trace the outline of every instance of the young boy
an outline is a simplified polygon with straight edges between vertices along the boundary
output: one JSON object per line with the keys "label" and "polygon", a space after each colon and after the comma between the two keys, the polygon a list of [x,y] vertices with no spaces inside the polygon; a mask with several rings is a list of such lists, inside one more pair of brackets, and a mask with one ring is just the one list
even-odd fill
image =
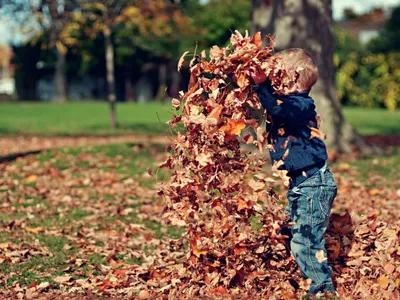
{"label": "young boy", "polygon": [[[333,202],[337,192],[336,184],[333,176],[326,164],[327,154],[324,142],[318,138],[311,136],[311,128],[318,129],[314,101],[308,94],[318,78],[318,69],[311,56],[302,49],[295,48],[282,51],[275,55],[278,59],[278,67],[283,68],[293,75],[297,69],[299,76],[296,84],[282,96],[275,94],[269,81],[254,87],[264,108],[267,112],[267,120],[268,142],[272,147],[270,154],[273,163],[283,160],[284,164],[279,168],[287,171],[290,178],[289,190],[287,194],[288,204],[285,211],[290,217],[290,221],[296,223],[290,228],[292,236],[290,244],[293,255],[303,275],[312,280],[309,292],[310,295],[328,292],[335,292],[331,277],[332,271],[326,260],[327,255],[323,235],[326,231]],[[287,148],[289,152],[285,154]]]}

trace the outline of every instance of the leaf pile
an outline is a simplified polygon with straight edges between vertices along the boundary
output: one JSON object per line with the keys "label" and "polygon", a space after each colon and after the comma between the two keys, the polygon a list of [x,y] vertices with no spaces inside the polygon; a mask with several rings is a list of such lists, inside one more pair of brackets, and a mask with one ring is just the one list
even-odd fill
{"label": "leaf pile", "polygon": [[[265,81],[268,76],[278,94],[295,82],[284,70],[276,68],[276,60],[272,57],[273,41],[269,38],[267,47],[263,47],[260,32],[251,37],[236,32],[231,38],[231,45],[225,48],[213,47],[210,51],[210,61],[206,60],[204,51],[200,57],[193,56],[191,66],[197,58],[197,64],[191,67],[191,74],[188,92],[181,96],[184,101],[182,114],[174,116],[170,124],[174,128],[181,122],[185,128],[185,134],[179,133],[173,144],[172,154],[162,166],[173,170],[171,181],[164,185],[160,193],[164,196],[166,203],[165,215],[173,225],[189,225],[186,235],[190,246],[190,252],[184,264],[188,277],[179,284],[176,289],[168,292],[185,295],[185,297],[211,295],[241,294],[244,288],[251,294],[269,296],[273,294],[286,293],[290,288],[290,276],[282,279],[280,274],[290,271],[297,281],[299,277],[287,248],[284,244],[284,236],[279,235],[279,230],[285,218],[276,203],[272,190],[266,187],[267,182],[275,182],[272,178],[266,177],[262,169],[266,163],[265,159],[256,154],[248,155],[241,153],[239,139],[243,130],[247,127],[250,131],[242,139],[245,143],[254,144],[262,151],[266,146],[265,126],[252,117],[252,109],[261,109],[260,102],[251,85]],[[251,220],[260,220],[261,228],[254,230]],[[176,98],[173,102],[178,111],[181,103]],[[286,175],[283,171],[280,175],[286,179]]]}

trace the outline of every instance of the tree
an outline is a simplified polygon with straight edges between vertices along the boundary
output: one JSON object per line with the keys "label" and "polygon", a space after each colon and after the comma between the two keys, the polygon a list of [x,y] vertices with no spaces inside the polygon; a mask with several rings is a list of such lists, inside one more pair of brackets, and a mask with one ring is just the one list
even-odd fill
{"label": "tree", "polygon": [[317,108],[322,118],[322,129],[328,135],[327,146],[338,152],[345,153],[351,153],[353,146],[364,152],[371,152],[372,149],[348,122],[344,118],[341,105],[337,97],[335,87],[335,70],[333,60],[334,44],[332,10],[332,0],[324,0],[282,1],[278,0],[252,0],[252,32],[261,31],[263,35],[270,33],[276,33],[277,50],[296,47],[307,49],[314,58],[319,68],[319,78],[311,93],[316,102]]}
{"label": "tree", "polygon": [[207,48],[216,45],[221,46],[227,44],[233,31],[237,30],[243,32],[250,27],[250,21],[251,5],[248,0],[210,0],[209,2],[203,5],[199,6],[196,10],[192,12],[195,26],[199,28],[197,35],[201,42],[200,46],[207,47]]}
{"label": "tree", "polygon": [[[130,31],[130,39],[133,47],[139,47],[154,53],[166,53],[165,43],[172,45],[171,40],[177,42],[176,38],[177,32],[184,31],[184,28],[187,24],[187,19],[182,16],[177,6],[162,0],[155,0],[151,1],[141,0],[109,0],[105,1],[89,1],[80,4],[80,10],[74,13],[72,22],[66,26],[61,34],[66,40],[69,47],[77,47],[81,41],[77,36],[82,37],[82,31],[89,39],[94,39],[101,34],[104,38],[104,42],[106,69],[106,75],[108,91],[108,101],[110,105],[110,124],[111,128],[117,127],[116,114],[115,71],[115,49],[116,45],[115,36],[117,31],[123,27]],[[119,35],[120,40],[125,35]]]}
{"label": "tree", "polygon": [[386,21],[384,29],[380,32],[379,36],[372,40],[368,43],[368,47],[372,52],[379,53],[396,52],[400,52],[400,5],[399,7],[394,8],[389,19]]}
{"label": "tree", "polygon": [[[55,89],[54,100],[60,102],[65,102],[67,93],[66,74],[66,55],[67,49],[60,35],[63,29],[70,20],[72,12],[76,9],[77,5],[76,0],[65,1],[61,0],[20,1],[6,0],[0,0],[0,6],[2,9],[2,15],[8,18],[12,17],[12,26],[19,25],[19,31],[35,37],[28,43],[33,44],[39,40],[43,32],[48,33],[50,38],[46,44],[42,43],[42,47],[50,49],[56,53],[56,62],[54,67]],[[38,31],[38,25],[42,29]]]}
{"label": "tree", "polygon": [[54,100],[58,102],[65,102],[67,94],[66,71],[66,56],[67,50],[61,38],[60,40],[60,35],[63,29],[71,20],[71,14],[77,6],[77,3],[73,0],[67,2],[65,1],[41,0],[41,1],[37,9],[39,13],[44,14],[49,18],[42,16],[39,18],[45,25],[48,19],[50,20],[50,47],[53,48],[56,53],[57,58],[55,68],[55,93]]}

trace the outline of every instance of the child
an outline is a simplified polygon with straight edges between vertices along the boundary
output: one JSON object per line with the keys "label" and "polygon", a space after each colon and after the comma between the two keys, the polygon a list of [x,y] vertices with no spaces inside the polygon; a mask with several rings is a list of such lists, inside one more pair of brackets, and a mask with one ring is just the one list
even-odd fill
{"label": "child", "polygon": [[[327,154],[324,142],[318,138],[311,136],[312,128],[318,129],[317,116],[313,99],[309,96],[309,92],[318,79],[318,69],[311,56],[302,49],[295,48],[282,51],[274,55],[279,58],[278,67],[286,69],[289,73],[298,71],[299,75],[297,82],[293,88],[287,90],[284,96],[273,94],[274,90],[268,81],[254,88],[257,92],[263,106],[267,111],[267,120],[268,142],[272,147],[270,154],[273,163],[283,160],[284,164],[279,168],[287,171],[290,178],[289,190],[287,194],[288,204],[285,211],[290,217],[290,221],[296,223],[291,228],[291,250],[298,265],[303,275],[312,280],[309,292],[310,295],[328,292],[336,293],[331,278],[332,271],[326,260],[327,255],[323,235],[326,231],[333,202],[337,192],[336,184],[333,176],[326,164]],[[285,154],[286,148],[290,151]]]}

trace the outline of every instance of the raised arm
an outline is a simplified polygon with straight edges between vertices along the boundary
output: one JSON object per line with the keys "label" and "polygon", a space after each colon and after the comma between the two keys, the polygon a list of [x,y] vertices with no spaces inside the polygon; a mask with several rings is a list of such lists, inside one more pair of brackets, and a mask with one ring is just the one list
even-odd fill
{"label": "raised arm", "polygon": [[316,113],[315,110],[315,106],[312,99],[308,96],[308,92],[304,92],[293,94],[285,95],[281,95],[273,94],[274,90],[272,86],[267,82],[260,85],[253,85],[253,89],[257,92],[262,105],[267,111],[271,115],[275,117],[279,117],[287,120],[291,122],[308,121],[315,117]]}

